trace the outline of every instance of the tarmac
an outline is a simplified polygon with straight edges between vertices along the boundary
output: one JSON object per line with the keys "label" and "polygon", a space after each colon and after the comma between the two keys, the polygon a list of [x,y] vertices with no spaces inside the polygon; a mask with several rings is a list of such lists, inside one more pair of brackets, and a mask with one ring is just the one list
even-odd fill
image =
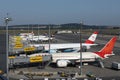
{"label": "tarmac", "polygon": [[[120,70],[116,70],[111,68],[112,62],[120,62],[120,48],[119,50],[120,46],[119,47],[120,43],[119,39],[118,39],[115,45],[115,47],[113,51],[115,55],[103,60],[102,61],[104,65],[104,68],[102,68],[96,63],[91,63],[87,65],[88,64],[84,65],[83,63],[82,70],[82,75],[83,76],[79,75],[80,71],[79,64],[79,62],[77,66],[75,66],[69,65],[68,67],[64,68],[58,68],[54,65],[56,64],[52,64],[48,66],[47,66],[44,68],[38,68],[38,66],[29,67],[25,67],[13,69],[12,68],[9,72],[9,76],[11,80],[16,79],[24,79],[41,80],[48,80],[48,78],[52,80],[66,80],[64,79],[71,80],[80,80],[78,79],[83,80],[120,80]],[[57,42],[61,43],[74,42],[78,42],[80,41],[79,36],[78,34],[58,34],[60,35],[55,35],[55,37],[57,41]],[[99,35],[97,38],[96,43],[100,44],[99,46],[95,47],[93,47],[89,50],[87,51],[97,51],[101,49],[105,44],[106,43],[110,40],[113,35],[110,36],[106,35],[108,36]],[[82,35],[82,42],[84,42],[89,36],[90,35]],[[63,72],[66,74],[70,74],[66,77],[67,76],[62,76],[59,74],[58,74],[59,72]],[[74,73],[75,74],[72,78],[71,75],[69,75]],[[89,76],[86,74],[90,74],[90,76]],[[96,79],[97,78],[99,79]]]}

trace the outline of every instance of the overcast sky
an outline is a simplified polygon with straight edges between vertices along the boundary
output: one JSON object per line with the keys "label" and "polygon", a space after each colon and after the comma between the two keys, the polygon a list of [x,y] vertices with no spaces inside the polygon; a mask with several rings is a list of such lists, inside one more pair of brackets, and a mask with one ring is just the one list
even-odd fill
{"label": "overcast sky", "polygon": [[0,25],[4,25],[4,17],[6,17],[6,14],[9,13],[9,17],[12,17],[13,21],[12,21],[8,24],[12,25],[29,24],[56,24],[73,23],[79,23],[82,21],[85,23],[83,24],[98,25],[120,25],[120,0],[1,0],[0,3]]}

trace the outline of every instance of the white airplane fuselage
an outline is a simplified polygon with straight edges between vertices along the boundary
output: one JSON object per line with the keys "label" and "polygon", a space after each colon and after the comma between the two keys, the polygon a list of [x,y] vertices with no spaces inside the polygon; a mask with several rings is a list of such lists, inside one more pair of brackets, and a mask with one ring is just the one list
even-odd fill
{"label": "white airplane fuselage", "polygon": [[[80,43],[59,43],[57,44],[50,44],[50,50],[53,49],[62,49],[75,48],[79,48],[80,50]],[[33,44],[30,46],[34,45],[36,47],[44,46],[45,51],[46,50],[49,50],[49,44]],[[96,44],[90,44],[82,43],[83,48],[84,47],[86,47],[86,49],[88,49],[92,46],[98,45]]]}
{"label": "white airplane fuselage", "polygon": [[[49,40],[49,37],[41,35],[37,36],[33,36],[29,38],[28,39],[28,40],[33,41],[45,41]],[[51,36],[50,39],[52,39]]]}
{"label": "white airplane fuselage", "polygon": [[95,61],[96,58],[100,58],[101,57],[96,54],[92,52],[81,52],[83,53],[78,52],[76,53],[56,53],[54,54],[53,52],[52,56],[53,60],[52,62],[55,63],[59,60],[75,60],[76,62],[80,60],[80,54],[82,54],[82,58],[83,62],[89,62],[87,61],[91,62],[89,61]]}

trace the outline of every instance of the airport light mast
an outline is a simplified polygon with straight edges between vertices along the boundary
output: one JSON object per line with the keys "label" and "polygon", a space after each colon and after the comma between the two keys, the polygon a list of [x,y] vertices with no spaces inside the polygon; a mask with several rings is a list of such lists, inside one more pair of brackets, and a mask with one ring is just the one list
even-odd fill
{"label": "airport light mast", "polygon": [[80,75],[82,75],[82,31],[81,33],[82,29],[83,22],[80,22]]}
{"label": "airport light mast", "polygon": [[48,34],[49,38],[49,55],[50,53],[50,34],[51,36],[50,31],[50,24],[49,26],[49,30]]}
{"label": "airport light mast", "polygon": [[39,41],[39,34],[40,36],[39,31],[39,24],[37,25],[38,27],[38,43]]}
{"label": "airport light mast", "polygon": [[9,80],[9,71],[8,73],[9,69],[8,58],[9,47],[8,42],[9,41],[8,38],[9,40],[8,35],[8,25],[9,21],[12,21],[12,19],[8,17],[8,13],[7,12],[7,17],[4,18],[6,27],[6,76],[8,80]]}

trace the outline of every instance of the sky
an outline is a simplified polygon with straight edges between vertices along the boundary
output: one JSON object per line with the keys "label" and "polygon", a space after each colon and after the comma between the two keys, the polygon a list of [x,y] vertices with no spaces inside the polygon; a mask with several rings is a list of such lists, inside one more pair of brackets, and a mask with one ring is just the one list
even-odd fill
{"label": "sky", "polygon": [[12,21],[8,23],[10,24],[8,25],[14,25],[31,24],[57,24],[74,23],[80,23],[81,21],[85,24],[90,25],[120,25],[120,0],[1,0],[0,3],[0,25],[4,25],[4,19],[7,15],[7,13],[9,14],[8,16],[12,18]]}

